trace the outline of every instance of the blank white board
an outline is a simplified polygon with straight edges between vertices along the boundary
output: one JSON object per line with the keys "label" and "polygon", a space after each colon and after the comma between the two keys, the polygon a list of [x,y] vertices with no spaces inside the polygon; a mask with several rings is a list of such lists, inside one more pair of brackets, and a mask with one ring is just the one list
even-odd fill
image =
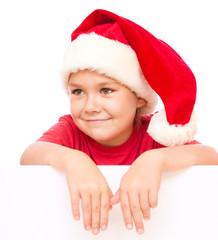
{"label": "blank white board", "polygon": [[[138,235],[135,230],[126,230],[123,221],[120,205],[114,206],[110,213],[108,230],[102,231],[96,236],[84,230],[82,220],[75,222],[71,214],[70,199],[64,173],[47,166],[12,166],[7,167],[0,167],[0,239],[5,240],[12,240],[16,239],[29,240],[100,240],[114,240],[118,239],[133,240],[143,239],[150,240],[187,240],[191,239],[206,240],[218,240],[218,166],[197,166],[185,169],[180,171],[164,173],[159,194],[159,206],[151,211],[151,221],[145,221],[145,233],[142,235]],[[114,193],[118,189],[120,179],[129,166],[98,166],[105,176]]]}

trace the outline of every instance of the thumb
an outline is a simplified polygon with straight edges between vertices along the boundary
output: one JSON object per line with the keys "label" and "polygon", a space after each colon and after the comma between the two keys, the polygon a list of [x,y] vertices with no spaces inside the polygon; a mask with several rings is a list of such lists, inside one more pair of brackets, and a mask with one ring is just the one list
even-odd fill
{"label": "thumb", "polygon": [[110,202],[113,206],[114,205],[120,202],[120,189],[118,189],[116,193],[114,195],[110,200]]}

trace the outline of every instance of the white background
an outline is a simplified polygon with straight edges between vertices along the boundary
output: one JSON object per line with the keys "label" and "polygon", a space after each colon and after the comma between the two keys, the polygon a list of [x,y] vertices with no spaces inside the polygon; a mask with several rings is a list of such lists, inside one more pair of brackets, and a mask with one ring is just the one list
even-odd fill
{"label": "white background", "polygon": [[200,120],[198,133],[196,139],[206,144],[218,149],[217,135],[218,129],[216,125],[218,121],[217,105],[218,99],[217,87],[218,75],[217,71],[218,65],[218,8],[216,0],[163,0],[123,1],[81,0],[77,1],[71,0],[39,0],[35,1],[27,0],[1,0],[0,5],[0,165],[19,165],[19,159],[26,146],[40,137],[42,133],[55,123],[61,115],[69,113],[68,102],[60,82],[59,73],[64,50],[70,43],[70,34],[90,12],[97,8],[103,8],[130,19],[142,26],[159,38],[164,40],[178,52],[194,72],[198,85],[198,96],[195,110]]}

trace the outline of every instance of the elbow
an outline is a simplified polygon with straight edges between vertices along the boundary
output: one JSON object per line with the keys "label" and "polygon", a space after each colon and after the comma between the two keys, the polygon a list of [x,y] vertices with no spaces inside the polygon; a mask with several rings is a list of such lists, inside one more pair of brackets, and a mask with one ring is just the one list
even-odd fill
{"label": "elbow", "polygon": [[26,155],[26,151],[24,151],[20,158],[20,165],[28,165]]}
{"label": "elbow", "polygon": [[31,163],[34,156],[35,155],[36,155],[34,151],[33,152],[34,147],[34,143],[32,144],[31,144],[25,149],[20,158],[20,165],[29,165],[33,164]]}
{"label": "elbow", "polygon": [[210,146],[211,151],[213,154],[213,165],[218,165],[218,154],[217,150],[211,147]]}
{"label": "elbow", "polygon": [[208,152],[207,156],[209,157],[207,158],[209,162],[210,165],[218,165],[218,152],[213,147],[207,146]]}
{"label": "elbow", "polygon": [[218,153],[214,148],[210,146],[201,145],[200,144],[199,149],[197,157],[198,155],[198,161],[197,165],[218,165]]}

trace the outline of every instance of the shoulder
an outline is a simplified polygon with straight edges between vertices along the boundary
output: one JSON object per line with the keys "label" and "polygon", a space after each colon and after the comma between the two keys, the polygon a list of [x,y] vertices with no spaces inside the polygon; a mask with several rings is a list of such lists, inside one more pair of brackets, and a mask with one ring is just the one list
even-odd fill
{"label": "shoulder", "polygon": [[75,124],[73,119],[71,115],[69,114],[65,115],[64,115],[59,118],[57,125],[60,127],[68,129],[68,128],[71,129],[77,130],[77,128],[76,124]]}
{"label": "shoulder", "polygon": [[65,115],[59,118],[59,120],[57,124],[57,127],[61,129],[60,130],[64,133],[66,134],[64,135],[73,136],[71,135],[77,136],[81,132],[76,125],[71,115],[69,114],[67,115]]}
{"label": "shoulder", "polygon": [[71,116],[72,115],[65,115],[61,117],[60,117],[57,123],[52,126],[45,132],[43,134],[37,141],[42,141],[51,142],[62,145],[67,146],[71,146],[72,144],[70,143],[74,142],[75,138],[78,134],[78,130]]}
{"label": "shoulder", "polygon": [[74,124],[73,125],[75,124],[73,120],[71,115],[69,114],[65,115],[64,115],[59,118],[59,122],[62,123]]}

